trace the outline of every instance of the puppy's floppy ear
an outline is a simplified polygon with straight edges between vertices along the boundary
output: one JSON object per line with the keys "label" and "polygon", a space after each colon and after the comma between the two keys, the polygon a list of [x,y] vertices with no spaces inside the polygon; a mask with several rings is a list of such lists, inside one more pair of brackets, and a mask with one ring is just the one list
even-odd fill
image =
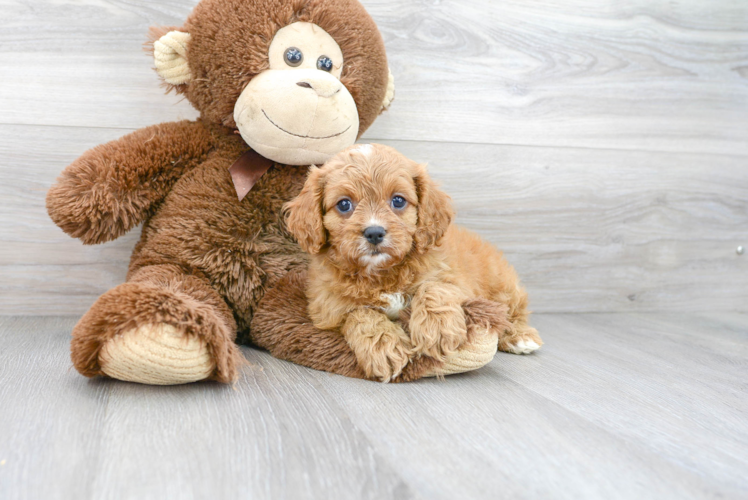
{"label": "puppy's floppy ear", "polygon": [[418,198],[418,215],[416,232],[414,237],[416,250],[421,254],[438,244],[452,221],[454,214],[449,196],[438,188],[429,176],[424,165],[417,165],[414,177]]}
{"label": "puppy's floppy ear", "polygon": [[284,205],[283,212],[287,229],[296,239],[304,251],[311,254],[317,254],[326,242],[326,231],[323,224],[322,204],[323,186],[322,181],[323,177],[322,172],[319,168],[312,166],[302,191],[297,197]]}

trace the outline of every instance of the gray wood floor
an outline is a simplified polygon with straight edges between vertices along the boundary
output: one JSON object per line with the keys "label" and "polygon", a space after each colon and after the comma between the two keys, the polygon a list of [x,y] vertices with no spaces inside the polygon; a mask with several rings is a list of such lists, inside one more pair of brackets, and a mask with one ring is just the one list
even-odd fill
{"label": "gray wood floor", "polygon": [[520,357],[501,353],[490,365],[474,373],[402,385],[381,385],[318,372],[274,359],[262,351],[243,349],[250,363],[234,388],[208,383],[162,388],[105,380],[86,380],[71,369],[67,351],[73,317],[0,317],[0,497],[4,499],[208,498],[339,499],[370,498],[503,498],[634,499],[747,498],[748,489],[748,314],[628,314],[539,314],[533,318],[548,344],[535,355]]}

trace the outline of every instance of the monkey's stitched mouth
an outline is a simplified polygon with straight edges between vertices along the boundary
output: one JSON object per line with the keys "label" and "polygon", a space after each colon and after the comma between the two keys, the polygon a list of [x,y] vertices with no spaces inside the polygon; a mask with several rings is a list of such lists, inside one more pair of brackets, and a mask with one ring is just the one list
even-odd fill
{"label": "monkey's stitched mouth", "polygon": [[308,136],[296,134],[286,130],[278,125],[270,119],[266,112],[262,109],[263,114],[270,123],[280,130],[289,135],[301,138],[318,139],[327,139],[336,137],[341,135],[348,131],[351,127],[351,124],[344,130],[336,134],[331,135],[323,137]]}

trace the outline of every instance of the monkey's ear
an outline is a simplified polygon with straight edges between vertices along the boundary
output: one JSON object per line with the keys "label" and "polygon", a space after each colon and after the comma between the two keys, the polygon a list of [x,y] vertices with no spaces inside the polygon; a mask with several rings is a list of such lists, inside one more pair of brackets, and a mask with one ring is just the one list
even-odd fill
{"label": "monkey's ear", "polygon": [[163,35],[153,42],[153,54],[157,73],[163,78],[166,83],[176,86],[186,84],[190,81],[190,70],[187,58],[187,51],[190,38],[190,34],[185,32],[173,30]]}
{"label": "monkey's ear", "polygon": [[311,254],[318,254],[326,242],[326,231],[323,224],[322,199],[324,189],[322,183],[322,173],[319,168],[312,166],[303,188],[298,196],[284,205],[282,210],[286,228],[295,238],[303,250]]}
{"label": "monkey's ear", "polygon": [[392,74],[388,69],[388,83],[385,96],[382,105],[380,113],[388,109],[393,100],[394,100],[395,92],[394,76]]}

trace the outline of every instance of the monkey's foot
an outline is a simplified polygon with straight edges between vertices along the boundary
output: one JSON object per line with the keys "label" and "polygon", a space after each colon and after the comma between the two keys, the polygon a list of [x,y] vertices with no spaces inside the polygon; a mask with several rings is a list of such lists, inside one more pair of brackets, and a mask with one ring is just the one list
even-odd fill
{"label": "monkey's foot", "polygon": [[[160,269],[150,269],[153,280],[170,277],[183,280],[171,285],[130,282],[121,284],[101,296],[73,329],[71,343],[71,358],[76,369],[86,377],[107,376],[126,381],[161,385],[180,384],[206,379],[227,383],[235,381],[244,359],[234,340],[235,324],[228,323],[228,313],[210,302],[220,303],[216,294],[206,286],[200,289],[201,283],[190,282],[188,277],[168,275]],[[185,292],[192,292],[195,297]]]}
{"label": "monkey's foot", "polygon": [[216,365],[205,341],[195,336],[187,336],[170,324],[147,324],[115,336],[103,345],[99,354],[99,361],[102,372],[110,377],[125,381],[156,385],[171,385],[188,383],[207,379],[213,372]]}
{"label": "monkey's foot", "polygon": [[485,328],[482,332],[476,331],[473,337],[456,351],[447,356],[442,365],[434,368],[425,373],[423,377],[434,377],[462,373],[478,369],[489,363],[494,357],[497,352],[498,342],[498,336],[496,332]]}

